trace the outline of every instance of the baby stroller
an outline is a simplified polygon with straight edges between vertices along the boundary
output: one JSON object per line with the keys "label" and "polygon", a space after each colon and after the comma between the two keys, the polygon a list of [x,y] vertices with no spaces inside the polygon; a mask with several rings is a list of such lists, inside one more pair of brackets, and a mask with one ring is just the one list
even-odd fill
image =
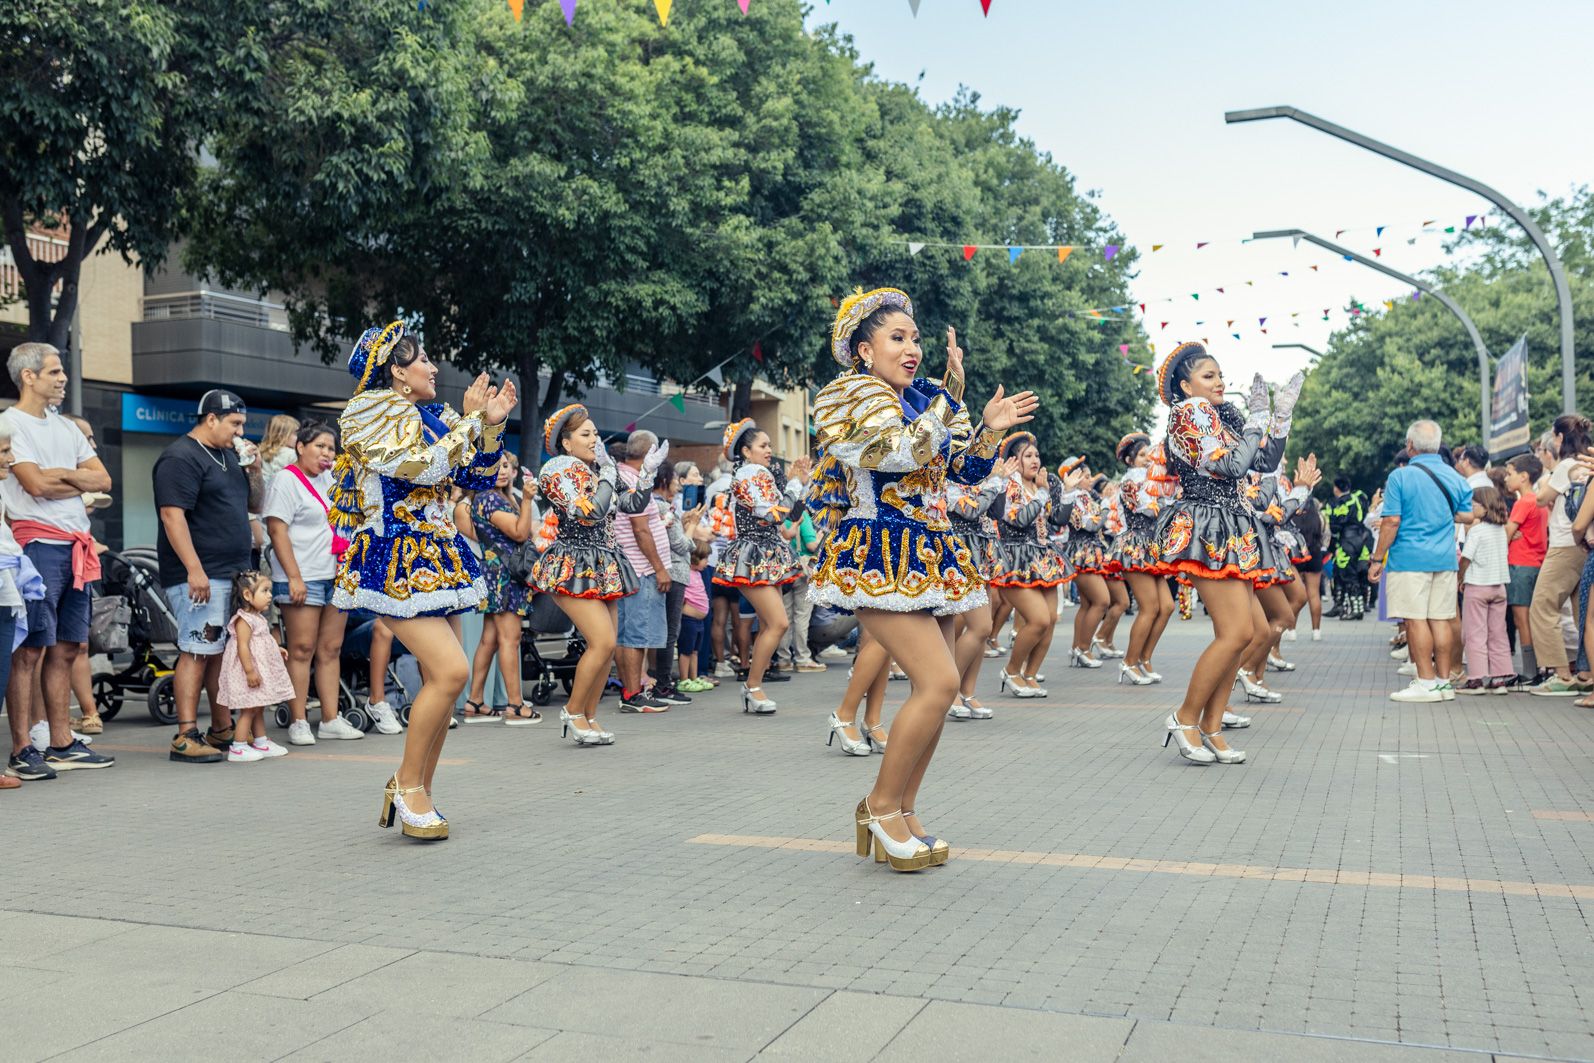
{"label": "baby stroller", "polygon": [[562,687],[567,695],[571,690],[576,667],[586,647],[583,639],[574,629],[570,620],[549,594],[534,594],[524,624],[526,634],[521,643],[521,676],[532,703],[540,707],[550,704],[556,684]]}
{"label": "baby stroller", "polygon": [[176,621],[159,586],[158,564],[153,547],[132,547],[120,553],[108,550],[102,556],[101,594],[124,597],[130,609],[127,651],[109,655],[114,671],[96,673],[92,678],[93,694],[103,719],[115,718],[131,695],[143,696],[151,717],[157,724],[172,725],[177,721],[172,676],[176,653]]}
{"label": "baby stroller", "polygon": [[[340,655],[338,705],[339,713],[350,725],[368,733],[375,727],[375,721],[365,710],[369,697],[370,652],[373,618],[366,614],[350,614]],[[415,677],[407,675],[406,665],[414,661],[396,640],[385,676],[385,690],[400,722],[407,726],[413,693],[419,687]],[[287,728],[292,718],[288,704],[278,704],[272,715],[278,727]],[[306,716],[314,719],[317,709],[313,667]]]}

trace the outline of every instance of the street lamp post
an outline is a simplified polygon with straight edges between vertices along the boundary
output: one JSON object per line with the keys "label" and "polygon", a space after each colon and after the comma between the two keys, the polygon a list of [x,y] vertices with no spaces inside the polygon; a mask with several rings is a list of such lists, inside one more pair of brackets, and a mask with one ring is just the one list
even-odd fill
{"label": "street lamp post", "polygon": [[1395,270],[1381,262],[1367,257],[1303,230],[1293,229],[1268,231],[1254,233],[1252,239],[1256,240],[1288,237],[1309,242],[1396,279],[1434,297],[1458,319],[1472,341],[1477,355],[1480,386],[1480,443],[1488,446],[1492,384],[1490,355],[1474,323],[1453,299],[1427,282]]}
{"label": "street lamp post", "polygon": [[1315,358],[1321,358],[1324,353],[1308,345],[1300,343],[1279,343],[1271,345],[1273,349],[1301,349],[1306,351]]}
{"label": "street lamp post", "polygon": [[1563,413],[1575,413],[1574,330],[1573,307],[1569,288],[1561,262],[1542,231],[1522,209],[1493,188],[1473,179],[1290,106],[1275,106],[1226,112],[1224,121],[1229,124],[1276,118],[1288,118],[1471,191],[1491,201],[1521,226],[1544,258],[1554,286],[1558,305],[1562,370]]}

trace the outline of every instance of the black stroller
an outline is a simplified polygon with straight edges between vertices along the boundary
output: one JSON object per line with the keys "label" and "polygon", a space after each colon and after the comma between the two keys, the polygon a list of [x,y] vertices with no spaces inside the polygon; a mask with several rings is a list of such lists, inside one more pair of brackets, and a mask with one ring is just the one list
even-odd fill
{"label": "black stroller", "polygon": [[97,673],[92,676],[93,694],[103,719],[115,718],[131,695],[143,696],[151,717],[157,724],[172,725],[177,721],[172,683],[173,663],[176,657],[176,621],[160,588],[155,550],[150,547],[132,547],[120,553],[107,550],[102,556],[101,594],[124,597],[130,609],[127,651],[110,655],[112,667],[119,670]]}
{"label": "black stroller", "polygon": [[569,619],[549,594],[534,594],[524,623],[525,635],[521,643],[521,679],[533,704],[541,707],[551,703],[555,686],[561,686],[567,695],[571,690],[576,667],[585,649],[585,643]]}

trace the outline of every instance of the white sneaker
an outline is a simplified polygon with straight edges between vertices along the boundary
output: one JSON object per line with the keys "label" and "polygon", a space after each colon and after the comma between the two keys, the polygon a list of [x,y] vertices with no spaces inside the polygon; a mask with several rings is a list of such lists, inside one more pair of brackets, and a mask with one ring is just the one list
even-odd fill
{"label": "white sneaker", "polygon": [[231,763],[238,762],[255,762],[265,758],[265,754],[261,751],[254,748],[250,745],[233,742],[229,747],[226,760]]}
{"label": "white sneaker", "polygon": [[1297,633],[1295,629],[1289,628],[1282,633],[1283,640],[1293,642],[1297,640]]}
{"label": "white sneaker", "polygon": [[735,678],[736,674],[735,668],[727,661],[721,661],[716,664],[714,672],[715,678]]}
{"label": "white sneaker", "polygon": [[[28,730],[30,741],[34,748],[41,751],[45,750],[49,745],[50,733],[48,721],[41,721]],[[86,745],[90,745],[94,740],[93,736],[85,735],[74,730],[70,732],[74,740],[79,741]]]}
{"label": "white sneaker", "polygon": [[850,659],[850,654],[839,646],[832,645],[821,651],[816,657],[829,660],[846,660]]}
{"label": "white sneaker", "polygon": [[1418,676],[1416,664],[1408,661],[1397,668],[1397,674],[1402,676],[1413,677]]}
{"label": "white sneaker", "polygon": [[288,731],[288,744],[299,746],[314,745],[316,740],[307,721],[303,720],[291,721]]}
{"label": "white sneaker", "polygon": [[394,710],[387,701],[369,703],[368,711],[375,723],[375,729],[378,733],[386,735],[393,735],[402,733],[403,729]]}
{"label": "white sneaker", "polygon": [[1311,640],[1315,642],[1321,641],[1322,634],[1320,629],[1313,629],[1311,633]]}
{"label": "white sneaker", "polygon": [[1403,645],[1393,649],[1390,653],[1390,657],[1395,660],[1404,662],[1409,660],[1409,648]]}
{"label": "white sneaker", "polygon": [[320,723],[317,729],[317,739],[327,739],[356,740],[365,738],[364,732],[350,724],[340,715],[331,720]]}
{"label": "white sneaker", "polygon": [[288,750],[284,747],[267,738],[260,738],[253,741],[250,745],[265,758],[273,758],[287,755]]}
{"label": "white sneaker", "polygon": [[1416,679],[1406,687],[1391,693],[1388,699],[1392,701],[1411,703],[1427,703],[1440,702],[1444,700],[1441,691],[1426,681]]}

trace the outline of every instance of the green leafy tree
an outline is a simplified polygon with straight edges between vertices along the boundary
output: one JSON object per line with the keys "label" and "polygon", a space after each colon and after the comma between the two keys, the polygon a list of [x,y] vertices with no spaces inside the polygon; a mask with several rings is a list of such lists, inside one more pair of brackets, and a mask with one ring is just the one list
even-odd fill
{"label": "green leafy tree", "polygon": [[[182,223],[182,195],[193,183],[208,108],[214,103],[207,50],[220,28],[221,5],[201,0],[30,0],[0,9],[0,220],[23,286],[28,313],[27,338],[65,348],[78,303],[83,260],[98,251],[117,251],[130,262],[159,263]],[[64,253],[56,259],[34,257],[25,238],[36,227],[65,239]]]}

